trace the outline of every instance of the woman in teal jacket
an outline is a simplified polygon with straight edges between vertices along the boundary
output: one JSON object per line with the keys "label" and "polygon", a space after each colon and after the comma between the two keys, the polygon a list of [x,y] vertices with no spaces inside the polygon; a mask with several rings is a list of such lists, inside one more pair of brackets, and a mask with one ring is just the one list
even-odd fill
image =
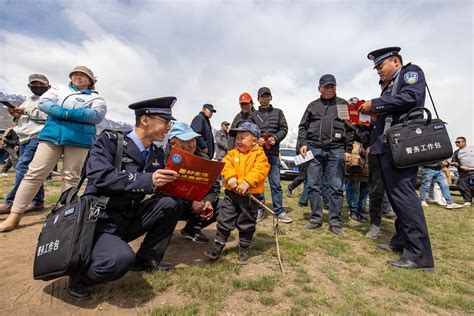
{"label": "woman in teal jacket", "polygon": [[68,86],[54,86],[40,97],[39,108],[48,115],[48,119],[39,135],[39,145],[28,171],[19,187],[8,218],[0,224],[0,231],[10,231],[17,227],[25,211],[46,178],[50,173],[61,157],[63,157],[61,192],[77,184],[79,180],[82,166],[95,137],[96,126],[106,115],[106,105],[104,99],[94,90],[96,80],[91,70],[84,66],[76,66],[69,75],[71,81]]}

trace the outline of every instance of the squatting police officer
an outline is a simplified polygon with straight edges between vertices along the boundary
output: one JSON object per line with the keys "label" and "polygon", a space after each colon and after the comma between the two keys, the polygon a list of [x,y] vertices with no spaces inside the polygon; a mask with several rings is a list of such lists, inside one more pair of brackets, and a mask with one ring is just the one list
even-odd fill
{"label": "squatting police officer", "polygon": [[399,47],[388,47],[376,50],[368,54],[368,58],[374,62],[374,66],[384,87],[380,97],[365,102],[358,111],[365,114],[376,113],[381,114],[371,135],[371,145],[370,154],[376,157],[385,186],[388,197],[397,216],[395,223],[396,232],[388,245],[384,244],[377,245],[383,250],[401,252],[401,258],[387,261],[388,265],[400,268],[415,269],[421,269],[433,272],[434,264],[429,236],[423,211],[415,188],[418,166],[401,169],[395,168],[390,161],[387,146],[383,140],[384,131],[391,125],[398,123],[401,116],[416,107],[424,107],[426,82],[422,69],[416,65],[411,64],[403,65]]}
{"label": "squatting police officer", "polygon": [[[157,194],[148,199],[144,200],[146,194],[152,194],[160,187],[175,180],[176,171],[164,170],[164,151],[153,144],[154,141],[163,141],[170,128],[173,118],[171,108],[176,100],[173,96],[142,101],[128,106],[135,111],[136,119],[135,129],[124,135],[121,172],[114,167],[114,160],[117,150],[118,140],[117,133],[106,131],[99,136],[92,147],[87,165],[88,185],[84,193],[110,197],[107,206],[101,213],[97,222],[90,265],[83,274],[71,278],[67,291],[70,297],[77,300],[87,299],[90,295],[88,287],[101,283],[118,279],[131,269],[148,271],[156,269],[169,270],[172,266],[161,261],[181,213],[180,204],[173,197],[162,197]],[[145,237],[136,255],[128,243],[145,234]]]}

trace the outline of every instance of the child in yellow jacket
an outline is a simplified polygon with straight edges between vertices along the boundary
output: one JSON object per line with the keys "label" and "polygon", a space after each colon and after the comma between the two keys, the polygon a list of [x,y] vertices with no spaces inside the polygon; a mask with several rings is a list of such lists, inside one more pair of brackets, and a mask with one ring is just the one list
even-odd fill
{"label": "child in yellow jacket", "polygon": [[225,195],[219,213],[217,220],[217,230],[214,243],[209,250],[204,254],[211,259],[215,260],[219,257],[232,230],[237,227],[239,234],[239,264],[247,264],[252,238],[256,229],[257,209],[257,205],[245,194],[260,194],[264,192],[264,182],[269,173],[270,167],[266,156],[262,148],[257,145],[260,135],[260,131],[256,124],[248,122],[243,122],[238,128],[230,129],[229,134],[232,137],[236,137],[235,148],[227,153],[223,160],[225,165],[221,173],[225,180]]}

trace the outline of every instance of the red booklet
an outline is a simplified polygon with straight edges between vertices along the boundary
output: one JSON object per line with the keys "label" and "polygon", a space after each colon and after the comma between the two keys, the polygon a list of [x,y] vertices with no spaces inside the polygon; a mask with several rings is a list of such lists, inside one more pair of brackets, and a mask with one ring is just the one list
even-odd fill
{"label": "red booklet", "polygon": [[361,100],[363,101],[359,101],[356,103],[352,103],[348,105],[349,116],[351,122],[357,125],[361,125],[370,126],[371,122],[371,117],[370,115],[366,115],[358,112],[359,107],[363,105],[362,104],[366,101]]}
{"label": "red booklet", "polygon": [[172,148],[167,160],[165,169],[175,170],[177,173],[178,179],[171,183],[157,189],[160,193],[164,193],[168,195],[178,197],[189,200],[198,201],[202,201],[203,199],[208,193],[220,174],[224,166],[224,163],[205,159],[176,148]]}

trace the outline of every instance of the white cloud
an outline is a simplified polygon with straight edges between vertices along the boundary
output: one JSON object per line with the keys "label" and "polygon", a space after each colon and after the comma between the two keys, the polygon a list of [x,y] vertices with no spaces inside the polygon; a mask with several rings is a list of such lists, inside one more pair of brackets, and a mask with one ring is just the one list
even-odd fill
{"label": "white cloud", "polygon": [[0,34],[0,48],[3,53],[0,68],[0,89],[27,94],[25,79],[30,72],[44,72],[56,83],[67,83],[69,70],[77,64],[89,65],[99,78],[97,88],[109,104],[108,118],[131,122],[133,118],[125,106],[131,102],[164,95],[174,95],[179,98],[174,113],[183,121],[190,122],[204,103],[214,103],[218,111],[211,121],[217,127],[222,120],[231,120],[239,110],[237,99],[241,92],[248,91],[255,99],[257,89],[263,85],[271,87],[274,97],[273,104],[283,109],[291,128],[296,128],[307,104],[318,96],[316,89],[318,78],[325,73],[334,73],[338,81],[338,95],[345,98],[355,96],[366,99],[378,96],[377,76],[366,57],[367,52],[379,47],[401,45],[405,62],[413,61],[424,69],[439,111],[448,126],[451,136],[464,135],[473,139],[473,48],[472,2],[454,1],[449,3],[426,1],[418,3],[408,2],[312,2],[308,1],[280,2],[150,1],[136,2],[108,1],[102,2],[72,1],[61,4],[66,7],[56,13],[69,21],[68,27],[82,33],[85,39],[79,42],[75,42],[11,30],[3,30]]}

